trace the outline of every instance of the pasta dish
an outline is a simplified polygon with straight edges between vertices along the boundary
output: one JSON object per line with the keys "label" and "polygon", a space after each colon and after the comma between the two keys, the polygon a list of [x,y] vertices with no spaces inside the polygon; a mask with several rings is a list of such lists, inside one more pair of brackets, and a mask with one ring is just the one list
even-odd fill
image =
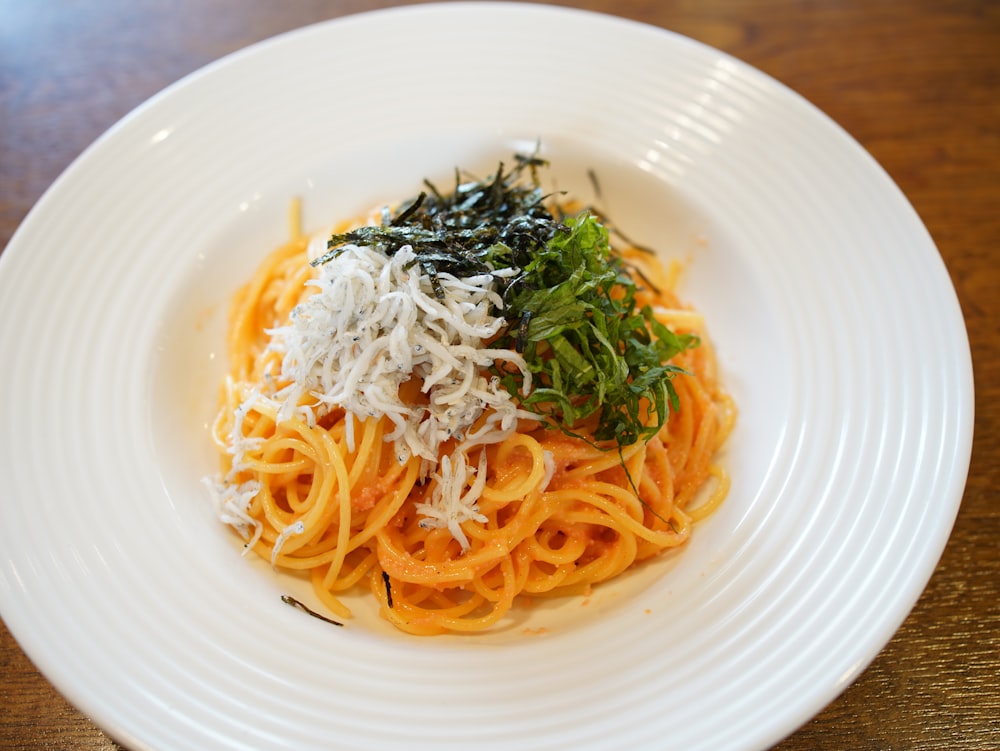
{"label": "pasta dish", "polygon": [[718,381],[715,355],[701,315],[675,295],[680,263],[665,265],[651,252],[626,241],[600,213],[543,193],[538,174],[547,164],[536,156],[515,156],[513,167],[478,180],[457,174],[453,191],[441,191],[427,181],[417,198],[315,237],[304,234],[296,212],[289,241],[272,252],[232,300],[228,333],[229,367],[212,433],[222,462],[219,476],[206,479],[220,518],[243,536],[245,547],[278,569],[309,577],[317,599],[339,620],[351,617],[340,595],[358,587],[369,588],[384,619],[412,634],[480,631],[496,626],[519,598],[580,595],[647,559],[684,544],[697,521],[712,513],[728,492],[728,478],[714,458],[734,423],[735,406]]}

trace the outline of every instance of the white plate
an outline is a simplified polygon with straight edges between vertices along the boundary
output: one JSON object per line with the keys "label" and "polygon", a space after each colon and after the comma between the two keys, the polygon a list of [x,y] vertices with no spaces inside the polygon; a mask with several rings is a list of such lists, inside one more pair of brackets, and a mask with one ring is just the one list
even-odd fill
{"label": "white plate", "polygon": [[[0,261],[0,470],[6,487],[0,513],[0,604],[5,621],[31,658],[67,697],[130,749],[427,748],[764,748],[806,722],[861,672],[903,620],[935,567],[959,506],[970,454],[973,394],[968,343],[957,301],[935,246],[903,196],[869,156],[837,126],[782,85],[718,51],[654,28],[592,14],[527,5],[470,4],[414,7],[347,18],[284,35],[212,64],[143,105],[86,151],[51,188],[24,222]],[[285,235],[287,202],[300,194],[311,228],[413,190],[424,176],[447,181],[457,165],[481,170],[540,139],[562,186],[585,190],[589,166],[599,173],[611,214],[640,240],[692,260],[682,293],[706,313],[741,417],[725,457],[734,485],[723,509],[697,529],[687,550],[580,601],[524,612],[497,636],[421,638],[392,633],[364,610],[345,629],[332,628],[279,603],[298,583],[238,555],[238,543],[215,519],[198,478],[216,465],[204,426],[214,410],[225,301],[258,260]]]}

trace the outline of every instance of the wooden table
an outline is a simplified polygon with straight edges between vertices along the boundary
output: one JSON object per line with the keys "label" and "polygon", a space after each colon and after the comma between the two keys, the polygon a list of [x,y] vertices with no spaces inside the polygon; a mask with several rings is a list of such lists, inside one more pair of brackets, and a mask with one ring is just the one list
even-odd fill
{"label": "wooden table", "polygon": [[[789,85],[828,113],[867,148],[897,182],[925,221],[948,267],[966,317],[976,371],[976,434],[970,474],[962,508],[949,544],[926,591],[903,626],[859,680],[777,749],[1000,749],[1000,375],[1000,52],[1000,3],[989,0],[802,0],[795,2],[776,0],[592,0],[565,4],[612,13],[671,29],[733,54]],[[0,247],[4,247],[32,204],[84,147],[144,99],[202,65],[263,38],[313,22],[396,3],[383,0],[102,0],[0,0]],[[72,707],[38,673],[6,629],[0,626],[0,747],[11,749],[119,749],[117,744]]]}

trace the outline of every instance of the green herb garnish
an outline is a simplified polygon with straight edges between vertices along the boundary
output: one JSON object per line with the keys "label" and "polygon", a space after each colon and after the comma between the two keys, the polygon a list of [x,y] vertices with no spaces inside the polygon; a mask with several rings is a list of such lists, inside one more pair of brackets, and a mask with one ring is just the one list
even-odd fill
{"label": "green herb garnish", "polygon": [[636,306],[637,284],[629,267],[610,245],[607,227],[590,210],[568,216],[540,187],[537,170],[547,163],[536,156],[516,156],[516,165],[506,174],[502,165],[487,179],[463,181],[457,173],[454,191],[445,194],[425,180],[427,189],[377,226],[366,226],[329,238],[327,253],[313,263],[322,264],[336,256],[345,245],[378,246],[390,256],[406,245],[413,248],[416,264],[429,275],[439,295],[436,276],[443,272],[458,276],[514,270],[494,276],[508,326],[493,346],[512,348],[523,354],[534,379],[531,392],[524,395],[521,373],[499,372],[506,389],[527,408],[542,416],[547,425],[578,437],[581,422],[597,419],[590,441],[620,449],[656,434],[679,401],[671,379],[683,369],[668,363],[675,355],[698,344],[697,336],[675,334],[656,320],[650,308]]}
{"label": "green herb garnish", "polygon": [[[698,342],[694,336],[676,334],[656,320],[650,307],[637,308],[635,300],[637,286],[622,261],[610,248],[607,231],[592,214],[586,212],[563,220],[568,231],[556,234],[523,270],[522,281],[508,297],[513,316],[528,314],[527,330],[514,334],[514,345],[520,346],[538,385],[521,401],[524,406],[546,416],[553,425],[573,434],[573,426],[597,414],[598,421],[592,437],[596,441],[613,441],[620,447],[651,438],[666,420],[669,408],[678,409],[678,397],[670,379],[683,370],[667,361]],[[506,374],[507,387],[513,394],[519,386],[519,375]],[[647,405],[655,420],[647,418]]]}

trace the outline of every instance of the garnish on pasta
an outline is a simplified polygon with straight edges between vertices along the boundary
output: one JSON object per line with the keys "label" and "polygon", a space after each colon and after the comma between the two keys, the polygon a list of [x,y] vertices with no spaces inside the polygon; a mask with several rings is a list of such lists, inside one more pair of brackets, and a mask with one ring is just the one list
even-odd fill
{"label": "garnish on pasta", "polygon": [[[404,631],[419,634],[485,630],[500,623],[518,596],[574,595],[688,539],[693,521],[710,513],[727,493],[728,479],[712,458],[731,428],[736,410],[717,380],[715,358],[700,315],[675,296],[677,264],[665,268],[653,253],[616,240],[599,214],[543,192],[538,172],[548,165],[539,157],[515,155],[513,166],[479,180],[458,174],[450,192],[426,182],[417,196],[367,222],[309,238],[294,223],[292,240],[274,251],[233,299],[228,344],[230,363],[213,432],[224,465],[218,477],[206,479],[221,519],[239,532],[250,549],[281,569],[308,571],[317,597],[338,618],[351,616],[338,594],[360,586],[368,586],[384,617]],[[709,500],[691,508],[704,485]]]}

